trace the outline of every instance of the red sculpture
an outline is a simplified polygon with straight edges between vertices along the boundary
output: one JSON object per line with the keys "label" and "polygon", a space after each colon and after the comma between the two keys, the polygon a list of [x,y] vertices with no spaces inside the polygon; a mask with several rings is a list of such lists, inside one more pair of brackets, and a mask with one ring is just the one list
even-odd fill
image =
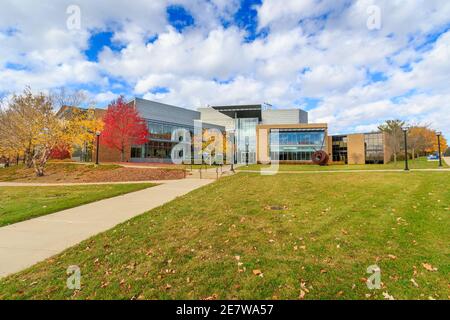
{"label": "red sculpture", "polygon": [[313,153],[312,158],[313,163],[318,165],[323,166],[327,165],[329,160],[329,156],[326,151],[321,150]]}

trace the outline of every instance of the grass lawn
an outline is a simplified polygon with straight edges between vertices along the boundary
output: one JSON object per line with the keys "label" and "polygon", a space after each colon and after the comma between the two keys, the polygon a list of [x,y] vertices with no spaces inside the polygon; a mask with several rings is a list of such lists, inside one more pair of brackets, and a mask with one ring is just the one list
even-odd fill
{"label": "grass lawn", "polygon": [[99,185],[77,186],[21,187],[0,187],[0,227],[44,215],[85,204],[104,199],[151,187],[151,184],[125,184],[123,185]]}
{"label": "grass lawn", "polygon": [[[265,176],[243,173],[222,179],[94,237],[50,259],[15,275],[0,280],[0,299],[200,299],[207,298],[230,299],[298,299],[301,295],[305,299],[384,299],[389,295],[396,299],[449,299],[450,249],[450,172],[401,172],[397,173],[361,173],[347,174],[333,173],[321,175],[287,175]],[[365,283],[367,268],[376,263],[381,269],[382,289],[369,291]],[[72,265],[79,265],[82,275],[80,292],[66,289],[66,269]]]}
{"label": "grass lawn", "polygon": [[[287,164],[280,164],[279,169],[281,171],[323,171],[346,170],[392,170],[394,169],[403,170],[405,166],[404,161],[398,161],[396,164],[392,162],[387,164],[353,165],[338,165],[340,164],[326,166],[308,165],[303,165],[295,164],[291,165]],[[409,161],[409,165],[410,169],[439,169],[438,162],[434,161],[429,161],[425,158],[417,158],[419,159]],[[262,168],[270,168],[266,165],[254,165],[249,165],[249,167],[242,166],[236,169],[239,170],[259,170]],[[448,165],[443,160],[443,167],[448,169]]]}

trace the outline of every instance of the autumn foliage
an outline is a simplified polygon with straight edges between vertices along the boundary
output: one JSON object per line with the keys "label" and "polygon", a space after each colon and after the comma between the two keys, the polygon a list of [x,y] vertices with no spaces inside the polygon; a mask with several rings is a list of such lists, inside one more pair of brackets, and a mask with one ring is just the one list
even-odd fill
{"label": "autumn foliage", "polygon": [[124,101],[123,97],[119,97],[117,100],[112,102],[108,107],[108,109],[103,119],[104,125],[104,129],[101,136],[101,144],[117,150],[121,152],[121,157],[122,161],[125,161],[125,152],[133,145],[138,145],[147,142],[149,133],[145,120],[139,116],[138,112],[133,105],[128,104]]}
{"label": "autumn foliage", "polygon": [[71,147],[65,144],[59,144],[52,149],[50,155],[50,159],[61,160],[67,159],[71,158],[71,151],[70,153]]}

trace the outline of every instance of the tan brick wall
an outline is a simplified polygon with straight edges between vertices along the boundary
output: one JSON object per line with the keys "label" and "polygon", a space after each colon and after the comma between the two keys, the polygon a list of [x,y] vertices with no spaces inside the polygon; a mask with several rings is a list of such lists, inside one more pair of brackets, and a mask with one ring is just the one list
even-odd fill
{"label": "tan brick wall", "polygon": [[388,146],[387,135],[386,133],[383,133],[383,137],[384,151],[384,164],[391,162],[391,160],[393,153],[390,147]]}
{"label": "tan brick wall", "polygon": [[352,135],[348,135],[348,164],[365,164],[365,143],[364,134],[350,134]]}
{"label": "tan brick wall", "polygon": [[264,128],[265,129],[257,129],[257,162],[260,163],[266,163],[270,162],[269,153],[269,130]]}

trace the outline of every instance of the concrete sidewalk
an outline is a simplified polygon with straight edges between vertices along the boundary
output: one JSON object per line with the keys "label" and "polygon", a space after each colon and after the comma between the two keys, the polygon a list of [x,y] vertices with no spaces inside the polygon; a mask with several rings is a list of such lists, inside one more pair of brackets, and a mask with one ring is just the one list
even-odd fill
{"label": "concrete sidewalk", "polygon": [[448,165],[450,166],[450,157],[444,157],[444,160],[447,164]]}
{"label": "concrete sidewalk", "polygon": [[178,197],[213,182],[213,180],[185,179],[183,180],[167,181],[160,185],[155,187],[100,201],[22,222],[0,228],[0,277],[18,272],[50,257],[80,242],[154,208],[158,207]]}
{"label": "concrete sidewalk", "polygon": [[89,183],[84,182],[74,183],[47,183],[25,182],[0,182],[0,187],[43,187],[50,186],[48,187],[55,186],[78,186],[101,185],[110,185],[133,184],[141,184],[145,183],[160,184],[164,184],[174,182],[180,180],[153,180],[151,181],[137,181],[115,182],[87,182]]}

